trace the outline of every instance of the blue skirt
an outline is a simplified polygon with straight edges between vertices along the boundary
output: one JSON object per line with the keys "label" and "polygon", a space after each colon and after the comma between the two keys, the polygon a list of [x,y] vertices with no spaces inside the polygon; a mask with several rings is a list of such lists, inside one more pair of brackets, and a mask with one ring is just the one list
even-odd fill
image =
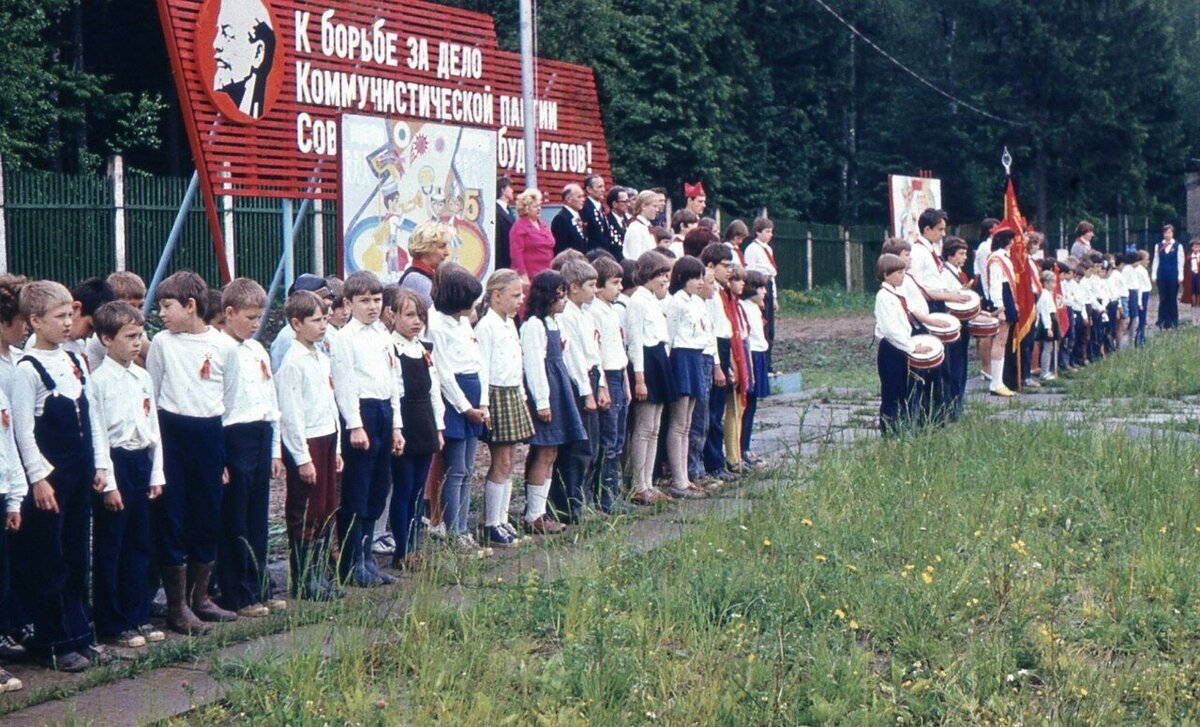
{"label": "blue skirt", "polygon": [[[472,424],[447,401],[444,420],[445,426],[443,435],[446,440],[464,440],[469,438],[478,439],[484,432],[483,424]],[[455,375],[456,381],[473,408],[479,408],[482,398],[482,390],[480,380],[477,373],[461,373]]]}
{"label": "blue skirt", "polygon": [[679,398],[671,365],[664,342],[648,347],[643,347],[644,369],[643,374],[648,394],[647,401],[651,403],[668,403]]}
{"label": "blue skirt", "polygon": [[579,441],[586,441],[588,437],[580,415],[574,388],[570,380],[564,360],[560,357],[546,360],[546,372],[550,390],[549,395],[549,407],[551,411],[551,422],[545,423],[538,418],[536,408],[531,400],[529,408],[533,419],[534,435],[529,443],[533,446],[556,447]]}
{"label": "blue skirt", "polygon": [[751,352],[751,358],[752,368],[754,375],[754,383],[751,391],[751,395],[758,398],[766,398],[770,393],[768,352]]}
{"label": "blue skirt", "polygon": [[696,349],[676,348],[671,351],[669,358],[674,382],[677,388],[675,399],[683,397],[698,397],[707,392],[703,371],[705,364],[702,351]]}

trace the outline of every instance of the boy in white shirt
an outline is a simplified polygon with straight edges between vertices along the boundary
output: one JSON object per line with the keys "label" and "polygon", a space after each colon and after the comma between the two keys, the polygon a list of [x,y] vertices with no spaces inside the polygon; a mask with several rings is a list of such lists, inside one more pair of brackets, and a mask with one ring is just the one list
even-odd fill
{"label": "boy in white shirt", "polygon": [[779,306],[777,287],[778,269],[772,245],[774,230],[774,222],[767,217],[758,217],[753,224],[755,238],[747,245],[744,256],[748,270],[760,272],[767,280],[763,310],[764,332],[768,345],[767,358],[769,370],[773,372],[770,351],[773,346],[775,335],[775,316]]}
{"label": "boy in white shirt", "polygon": [[394,582],[394,578],[380,571],[369,549],[376,521],[382,515],[391,485],[391,458],[403,452],[399,404],[401,394],[395,372],[396,362],[390,335],[381,321],[383,285],[373,273],[358,270],[344,282],[343,297],[349,302],[352,318],[332,341],[331,356],[335,399],[343,424],[342,429],[344,468],[337,522],[339,540],[342,544],[338,577],[359,587],[372,587]]}
{"label": "boy in white shirt", "polygon": [[89,530],[92,492],[102,492],[107,487],[107,473],[111,469],[103,425],[93,408],[91,378],[81,357],[62,348],[72,329],[72,298],[59,283],[40,281],[26,284],[20,294],[21,311],[39,339],[18,363],[12,386],[12,424],[31,493],[22,507],[20,538],[32,581],[23,585],[23,602],[33,616],[34,636],[28,647],[52,668],[75,673],[107,659],[107,655],[95,648],[88,610]]}
{"label": "boy in white shirt", "polygon": [[236,344],[226,388],[227,406],[223,418],[227,484],[223,490],[221,535],[218,547],[217,574],[221,606],[244,617],[260,617],[287,606],[286,601],[273,597],[271,579],[266,570],[270,481],[284,475],[278,426],[279,409],[267,351],[253,336],[257,333],[267,302],[266,293],[258,283],[248,278],[236,278],[224,287],[221,304],[225,321],[223,332]]}
{"label": "boy in white shirt", "polygon": [[342,469],[338,420],[329,358],[318,348],[327,331],[327,311],[324,301],[312,291],[298,291],[289,297],[283,313],[294,334],[294,343],[284,356],[275,379],[280,412],[279,424],[286,475],[285,519],[287,528],[292,596],[311,600],[331,600],[344,595],[329,579],[328,557],[331,522],[337,510],[337,475]]}
{"label": "boy in white shirt", "polygon": [[568,524],[577,524],[586,504],[594,503],[595,483],[599,458],[600,410],[608,409],[611,402],[606,378],[603,374],[598,332],[594,319],[584,314],[582,307],[592,303],[596,295],[597,273],[594,267],[583,258],[564,261],[559,271],[567,282],[568,292],[564,309],[557,319],[566,348],[564,352],[570,377],[575,388],[578,409],[588,438],[561,447],[555,462],[555,474],[550,500],[559,521]]}
{"label": "boy in white shirt", "polygon": [[150,625],[150,599],[147,577],[151,564],[150,535],[150,503],[160,497],[165,482],[153,385],[149,373],[134,363],[141,351],[145,332],[141,312],[126,302],[114,301],[101,306],[93,315],[96,334],[106,353],[93,376],[93,396],[97,413],[107,430],[106,442],[114,468],[106,490],[94,506],[94,616],[96,632],[101,639],[126,648],[143,646],[147,641],[162,641],[166,636]]}
{"label": "boy in white shirt", "polygon": [[623,456],[630,395],[627,376],[628,356],[625,350],[625,331],[616,303],[623,289],[623,267],[613,259],[601,257],[593,263],[597,276],[597,290],[594,300],[585,308],[599,334],[601,365],[609,394],[610,404],[599,412],[599,478],[596,499],[598,507],[604,512],[612,514],[630,512],[633,508],[621,499],[621,460]]}
{"label": "boy in white shirt", "polygon": [[209,293],[203,278],[192,272],[178,272],[165,279],[155,292],[165,330],[154,336],[146,363],[157,394],[165,479],[164,493],[156,502],[156,549],[167,599],[167,626],[181,634],[205,633],[212,629],[206,622],[235,621],[236,614],[217,607],[208,594],[218,549],[225,456],[223,422],[237,347],[232,339],[203,322]]}

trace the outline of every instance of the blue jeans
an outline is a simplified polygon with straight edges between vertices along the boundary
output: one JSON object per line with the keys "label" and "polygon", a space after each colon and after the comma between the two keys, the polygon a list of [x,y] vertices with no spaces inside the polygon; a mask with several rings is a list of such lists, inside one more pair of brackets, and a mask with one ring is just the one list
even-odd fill
{"label": "blue jeans", "polygon": [[476,452],[478,441],[474,436],[458,440],[446,440],[443,453],[446,470],[445,483],[442,494],[443,516],[448,533],[462,535],[468,532],[467,524],[470,504],[470,475]]}
{"label": "blue jeans", "polygon": [[689,434],[688,469],[688,475],[690,479],[695,480],[704,477],[706,473],[704,462],[704,447],[708,430],[709,418],[709,398],[713,375],[713,357],[705,355],[703,359],[704,363],[702,367],[703,386],[700,394],[696,398]]}
{"label": "blue jeans", "polygon": [[595,500],[603,511],[610,510],[614,502],[619,499],[621,486],[621,461],[624,449],[628,411],[627,393],[625,385],[625,372],[621,370],[605,371],[608,388],[612,402],[607,410],[600,412],[599,446],[600,452],[600,476]]}

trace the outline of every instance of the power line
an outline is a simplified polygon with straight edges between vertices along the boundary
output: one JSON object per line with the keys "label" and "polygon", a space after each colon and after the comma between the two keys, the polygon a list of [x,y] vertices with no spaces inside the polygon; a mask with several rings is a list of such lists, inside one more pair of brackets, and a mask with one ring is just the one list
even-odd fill
{"label": "power line", "polygon": [[954,103],[962,106],[986,118],[1002,123],[1019,127],[1027,125],[1025,123],[997,116],[957,97],[939,87],[890,54],[854,26],[823,0],[814,0],[818,4],[869,46],[892,63],[897,66],[925,86]]}

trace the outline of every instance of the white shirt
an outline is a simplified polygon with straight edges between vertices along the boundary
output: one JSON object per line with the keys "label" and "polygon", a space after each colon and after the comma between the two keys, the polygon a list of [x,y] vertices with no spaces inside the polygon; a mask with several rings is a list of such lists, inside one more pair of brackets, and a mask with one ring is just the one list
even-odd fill
{"label": "white shirt", "polygon": [[921,288],[912,277],[910,273],[906,273],[904,280],[899,290],[905,296],[909,309],[913,314],[926,315],[929,313],[928,303]]}
{"label": "white shirt", "polygon": [[704,302],[708,311],[714,337],[720,339],[732,339],[732,324],[729,320],[725,310],[720,287],[714,283],[712,296]]}
{"label": "white shirt", "polygon": [[[999,308],[1003,306],[1003,285],[1009,284],[1012,273],[1012,264],[1007,248],[992,253],[987,265],[987,278],[988,282],[987,289],[990,301]],[[1016,291],[1012,291],[1014,296]]]}
{"label": "white shirt", "polygon": [[674,239],[667,245],[667,249],[671,251],[675,256],[676,259],[680,259],[685,256],[685,251],[682,239]]}
{"label": "white shirt", "polygon": [[747,246],[744,253],[744,258],[748,270],[758,271],[767,277],[769,284],[773,285],[778,272],[771,260],[773,249],[769,250],[767,245],[755,238]]}
{"label": "white shirt", "polygon": [[627,312],[626,334],[627,338],[626,351],[634,372],[644,372],[644,348],[667,342],[668,334],[666,319],[656,296],[646,288],[639,286],[631,297]]}
{"label": "white shirt", "polygon": [[481,367],[490,386],[503,387],[522,387],[523,375],[521,344],[518,331],[513,320],[504,318],[490,307],[483,317],[476,325],[474,331],[481,353]]}
{"label": "white shirt", "polygon": [[[392,336],[397,356],[403,358],[419,359],[427,362],[429,367],[430,383],[429,394],[436,426],[439,431],[444,430],[445,404],[441,394],[441,388],[433,358],[419,339],[409,340],[397,333],[393,332]],[[402,378],[401,366],[397,366],[397,375]]]}
{"label": "white shirt", "polygon": [[912,324],[901,302],[906,296],[888,283],[882,283],[880,292],[877,292],[875,304],[875,329],[874,334],[877,341],[886,340],[898,349],[906,353],[911,353],[914,347],[912,340]]}
{"label": "white shirt", "polygon": [[986,267],[987,261],[991,253],[991,249],[992,241],[990,236],[979,243],[975,252],[974,265],[974,277],[979,280],[986,288],[987,279],[986,274]]}
{"label": "white shirt", "polygon": [[[54,468],[40,451],[35,436],[35,419],[43,413],[45,404],[50,394],[36,369],[31,364],[19,364],[13,381],[12,404],[14,435],[28,481],[34,484],[50,475]],[[56,386],[54,394],[75,402],[82,396],[86,399],[90,412],[96,409],[90,389],[91,376],[83,372],[82,376],[88,385],[76,374],[78,370],[65,351],[60,348],[53,350],[35,349],[26,353],[22,358],[33,358],[41,363]],[[97,470],[111,470],[105,429],[100,417],[91,412],[89,420],[94,452],[94,465]],[[80,366],[86,366],[81,359]]]}
{"label": "white shirt", "polygon": [[15,347],[11,347],[6,355],[0,352],[0,391],[3,391],[8,398],[11,399],[11,390],[12,382],[16,369],[16,363],[24,352],[20,349]]}
{"label": "white shirt", "polygon": [[[1184,259],[1188,255],[1181,247],[1179,240],[1172,240],[1170,246],[1176,253],[1178,271],[1177,272],[1177,281],[1182,282],[1184,275]],[[1166,242],[1164,239],[1160,245],[1155,247],[1152,265],[1151,276],[1154,280],[1158,280],[1159,262],[1159,253]]]}
{"label": "white shirt", "polygon": [[[310,439],[336,434],[338,429],[338,413],[329,358],[317,348],[310,349],[302,344],[296,344],[293,337],[293,344],[288,347],[274,380],[280,412],[279,429],[281,440],[297,466],[313,462],[307,443]],[[335,437],[337,450],[340,454],[340,437]]]}
{"label": "white shirt", "polygon": [[[584,314],[581,308],[568,298],[565,303],[564,311],[555,318],[566,343],[564,353],[569,373],[580,395],[585,397],[594,393],[590,385],[589,372],[594,368],[599,368],[602,364],[599,346],[599,333],[592,318]],[[606,384],[602,378],[601,383]]]}
{"label": "white shirt", "polygon": [[1054,328],[1054,321],[1056,314],[1056,308],[1053,295],[1049,289],[1044,289],[1038,298],[1036,306],[1036,310],[1042,326],[1049,332],[1052,332]]}
{"label": "white shirt", "polygon": [[[153,383],[148,371],[135,364],[124,366],[105,356],[92,377],[90,399],[106,429],[106,447],[134,451],[151,449],[152,465],[150,486],[160,486],[165,484],[157,408],[155,404]],[[115,474],[107,478],[106,492],[118,489]]]}
{"label": "white shirt", "polygon": [[628,355],[625,349],[625,336],[620,314],[615,304],[607,303],[598,296],[584,310],[592,319],[599,333],[601,362],[601,366],[604,371],[622,371],[628,366]]}
{"label": "white shirt", "polygon": [[709,345],[711,335],[710,324],[707,319],[705,302],[698,295],[692,295],[681,289],[669,297],[666,315],[669,344],[672,349],[676,348],[703,351]]}
{"label": "white shirt", "polygon": [[1110,275],[1108,279],[1110,295],[1110,300],[1119,300],[1128,296],[1128,289],[1123,269],[1120,271],[1113,271]]}
{"label": "white shirt", "polygon": [[768,351],[769,346],[766,338],[763,311],[758,304],[750,300],[743,300],[738,302],[747,317],[749,333],[748,340],[750,352],[764,352]]}
{"label": "white shirt", "polygon": [[228,375],[228,396],[226,410],[222,418],[224,427],[245,423],[268,422],[272,424],[272,458],[281,457],[279,428],[279,408],[275,385],[273,380],[268,353],[257,340],[249,339],[239,342],[230,336],[235,345],[235,352],[231,360],[232,365]]}
{"label": "white shirt", "polygon": [[459,414],[474,408],[455,378],[456,374],[478,374],[484,398],[481,403],[486,403],[486,393],[490,385],[487,372],[482,365],[483,355],[478,339],[467,318],[455,319],[432,308],[429,313],[429,335],[434,346],[433,355],[442,395]]}
{"label": "white shirt", "polygon": [[0,495],[5,501],[6,512],[15,513],[20,511],[22,502],[28,491],[28,485],[15,440],[11,405],[5,392],[0,388]]}
{"label": "white shirt", "polygon": [[912,246],[910,267],[908,274],[919,286],[924,291],[940,291],[944,289],[945,282],[942,273],[942,264],[933,248],[933,244],[923,237],[919,237]]}
{"label": "white shirt", "polygon": [[550,387],[546,371],[546,360],[548,339],[546,329],[559,330],[553,317],[549,317],[544,320],[535,316],[529,316],[521,326],[520,335],[522,346],[526,354],[524,361],[524,371],[527,388],[535,410],[542,410],[550,408]]}
{"label": "white shirt", "polygon": [[944,262],[941,274],[943,289],[957,291],[964,288],[964,284],[959,276],[960,270],[949,262]]}
{"label": "white shirt", "polygon": [[363,427],[359,401],[367,399],[388,401],[392,406],[394,430],[401,427],[399,401],[403,393],[397,384],[396,363],[390,334],[380,321],[376,321],[368,325],[352,318],[331,343],[331,366],[334,376],[334,392],[339,411],[349,431]]}
{"label": "white shirt", "polygon": [[1136,285],[1135,289],[1142,293],[1147,293],[1152,291],[1152,282],[1149,274],[1145,266],[1140,264],[1133,266]]}
{"label": "white shirt", "polygon": [[644,253],[655,248],[656,244],[651,228],[652,223],[643,216],[639,215],[627,228],[623,240],[623,255],[625,259],[636,260]]}
{"label": "white shirt", "polygon": [[232,365],[235,345],[230,337],[208,326],[203,333],[173,333],[165,329],[154,337],[146,361],[146,367],[155,385],[158,408],[169,413],[200,418],[221,417],[225,412],[227,391],[230,383],[225,374]]}

